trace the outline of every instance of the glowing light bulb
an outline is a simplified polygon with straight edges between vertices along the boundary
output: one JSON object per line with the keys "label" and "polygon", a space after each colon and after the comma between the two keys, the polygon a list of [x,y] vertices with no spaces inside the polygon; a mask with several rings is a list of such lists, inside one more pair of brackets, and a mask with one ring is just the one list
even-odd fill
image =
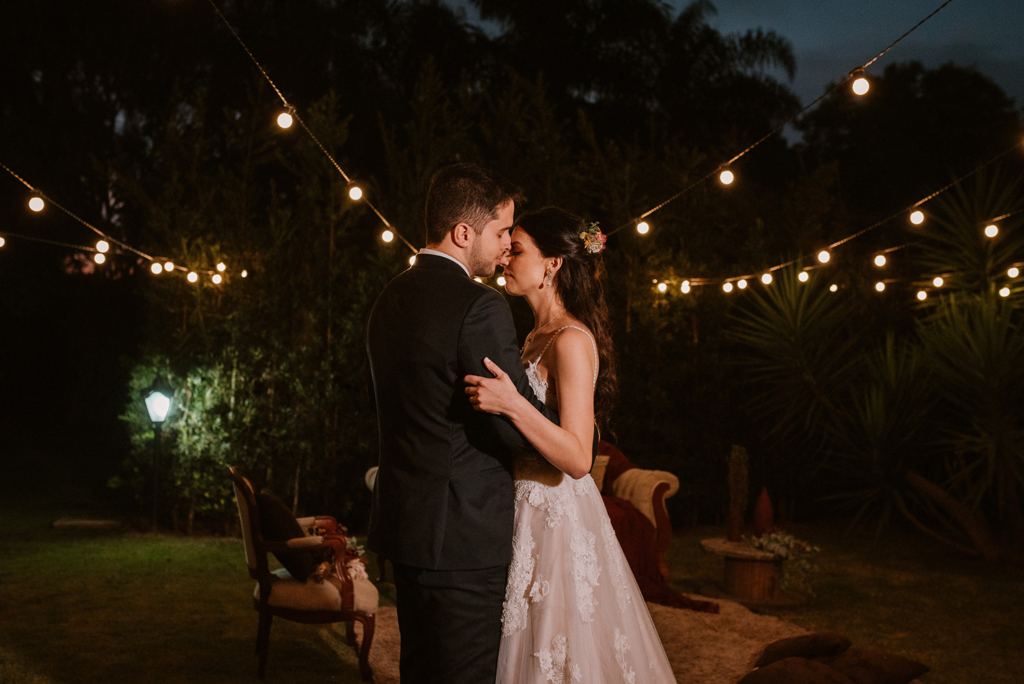
{"label": "glowing light bulb", "polygon": [[798,280],[801,282],[807,282],[809,279],[809,274],[805,271],[803,271],[798,274]]}
{"label": "glowing light bulb", "polygon": [[723,288],[724,292],[729,293],[733,290],[733,285],[731,282],[727,282],[723,284]]}
{"label": "glowing light bulb", "polygon": [[883,267],[886,265],[887,261],[886,257],[883,255],[879,255],[875,257],[874,262],[877,267]]}
{"label": "glowing light bulb", "polygon": [[831,257],[829,251],[823,250],[818,253],[817,257],[820,263],[824,264],[829,262]]}
{"label": "glowing light bulb", "polygon": [[414,256],[410,256],[409,261],[410,266],[414,265],[416,261],[416,255],[412,255]]}
{"label": "glowing light bulb", "polygon": [[348,193],[350,198],[354,201],[360,200],[363,196],[363,192],[361,188],[356,185],[352,185],[349,189]]}
{"label": "glowing light bulb", "polygon": [[691,289],[690,282],[687,280],[682,283],[681,287],[681,291],[684,295],[689,293]]}
{"label": "glowing light bulb", "polygon": [[190,272],[187,276],[187,280],[191,283],[194,283],[198,281],[198,274],[194,272]]}
{"label": "glowing light bulb", "polygon": [[45,205],[44,200],[40,197],[32,197],[29,202],[29,207],[32,211],[37,212],[42,211]]}
{"label": "glowing light bulb", "polygon": [[724,185],[729,185],[733,183],[735,179],[735,175],[731,170],[727,169],[723,169],[720,173],[719,178],[720,182]]}
{"label": "glowing light bulb", "polygon": [[648,234],[650,227],[646,221],[642,221],[637,224],[636,229],[639,234],[644,235]]}
{"label": "glowing light bulb", "polygon": [[870,83],[865,77],[861,76],[854,80],[852,87],[854,93],[859,96],[865,95],[870,90]]}
{"label": "glowing light bulb", "polygon": [[933,285],[937,288],[942,287],[944,283],[944,281],[942,277],[936,277],[933,281]]}
{"label": "glowing light bulb", "polygon": [[1007,273],[1010,278],[1014,278],[1018,277],[1020,272],[1018,268],[1016,267],[1010,267],[1012,268],[1008,269]]}
{"label": "glowing light bulb", "polygon": [[830,291],[834,293],[838,291],[838,285],[836,284],[832,284],[830,288]]}
{"label": "glowing light bulb", "polygon": [[880,292],[884,291],[886,286],[884,282],[880,281],[876,283],[875,288],[878,292]]}
{"label": "glowing light bulb", "polygon": [[761,278],[761,282],[765,285],[771,284],[773,280],[773,276],[769,273],[764,273]]}
{"label": "glowing light bulb", "polygon": [[105,262],[106,258],[104,254],[102,253],[96,253],[93,258],[94,258],[95,263],[99,264],[103,264]]}
{"label": "glowing light bulb", "polygon": [[747,281],[744,279],[740,279],[736,284],[739,289],[745,289],[747,286]]}
{"label": "glowing light bulb", "polygon": [[483,280],[479,277],[474,277],[474,280],[478,283],[483,283]]}
{"label": "glowing light bulb", "polygon": [[247,270],[243,270],[240,275],[243,278],[247,278],[248,274]]}
{"label": "glowing light bulb", "polygon": [[918,300],[923,301],[928,297],[927,292],[923,290],[920,290],[916,295]]}
{"label": "glowing light bulb", "polygon": [[0,247],[2,247],[4,246],[6,241],[5,240],[3,237],[0,237]]}
{"label": "glowing light bulb", "polygon": [[993,224],[987,226],[984,230],[985,235],[990,238],[996,237],[999,231],[998,227]]}
{"label": "glowing light bulb", "polygon": [[220,284],[222,281],[222,276],[219,274],[214,274],[211,279],[214,284]]}
{"label": "glowing light bulb", "polygon": [[1011,292],[1009,288],[1008,287],[1004,287],[999,290],[1000,297],[1007,297],[1009,296]]}
{"label": "glowing light bulb", "polygon": [[222,262],[221,262],[216,265],[216,270],[219,272],[223,273],[226,269],[226,265]]}
{"label": "glowing light bulb", "polygon": [[659,292],[664,293],[667,291],[667,284],[665,283],[659,283],[657,287],[657,288]]}
{"label": "glowing light bulb", "polygon": [[391,243],[394,239],[394,233],[390,230],[385,230],[381,235],[381,239],[386,243]]}
{"label": "glowing light bulb", "polygon": [[910,218],[911,223],[915,225],[921,225],[924,221],[924,214],[919,209],[911,213]]}
{"label": "glowing light bulb", "polygon": [[163,264],[163,268],[165,272],[169,272],[173,271],[175,267],[173,263],[168,261]]}
{"label": "glowing light bulb", "polygon": [[291,114],[287,112],[282,112],[277,118],[277,124],[283,129],[287,129],[291,127],[293,123],[293,118]]}
{"label": "glowing light bulb", "polygon": [[100,253],[105,253],[109,251],[109,242],[101,240],[96,243],[96,250]]}
{"label": "glowing light bulb", "polygon": [[154,262],[151,266],[151,272],[155,275],[161,274],[163,272],[163,268],[160,263]]}
{"label": "glowing light bulb", "polygon": [[497,284],[500,286],[504,287],[506,284],[506,280],[504,276],[499,276],[497,279]]}

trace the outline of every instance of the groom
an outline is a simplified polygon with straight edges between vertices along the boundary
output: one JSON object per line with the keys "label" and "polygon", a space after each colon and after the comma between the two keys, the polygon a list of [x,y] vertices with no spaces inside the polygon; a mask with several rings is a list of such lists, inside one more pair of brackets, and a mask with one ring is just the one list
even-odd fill
{"label": "groom", "polygon": [[413,266],[390,282],[375,303],[368,322],[367,343],[379,423],[380,461],[373,494],[368,547],[393,562],[401,640],[400,673],[403,684],[435,682],[477,684],[495,680],[507,570],[512,554],[514,503],[512,452],[532,448],[506,418],[474,411],[467,400],[462,379],[468,374],[486,376],[485,357],[507,371],[521,393],[557,424],[557,415],[534,396],[522,367],[510,308],[498,292],[473,280],[472,276],[490,277],[508,254],[515,204],[522,199],[517,188],[474,164],[457,164],[440,169],[432,178],[426,203],[427,248],[420,251]]}

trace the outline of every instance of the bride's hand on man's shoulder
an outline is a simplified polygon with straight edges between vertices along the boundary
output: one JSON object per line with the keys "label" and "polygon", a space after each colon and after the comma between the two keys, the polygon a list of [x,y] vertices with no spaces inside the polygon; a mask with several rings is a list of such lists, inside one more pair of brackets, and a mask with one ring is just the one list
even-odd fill
{"label": "bride's hand on man's shoulder", "polygon": [[496,364],[486,357],[483,364],[495,377],[489,378],[472,375],[465,376],[464,380],[467,385],[465,391],[474,409],[492,414],[509,415],[513,409],[517,400],[521,398],[515,386],[508,375]]}

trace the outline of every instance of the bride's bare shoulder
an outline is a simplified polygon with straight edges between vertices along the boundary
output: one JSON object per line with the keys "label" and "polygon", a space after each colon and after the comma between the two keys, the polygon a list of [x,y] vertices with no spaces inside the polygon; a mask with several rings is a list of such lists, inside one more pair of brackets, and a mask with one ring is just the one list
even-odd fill
{"label": "bride's bare shoulder", "polygon": [[552,343],[552,348],[556,356],[557,362],[560,366],[568,360],[576,359],[585,360],[592,365],[594,361],[594,343],[592,335],[581,323],[578,327],[567,327],[560,332]]}

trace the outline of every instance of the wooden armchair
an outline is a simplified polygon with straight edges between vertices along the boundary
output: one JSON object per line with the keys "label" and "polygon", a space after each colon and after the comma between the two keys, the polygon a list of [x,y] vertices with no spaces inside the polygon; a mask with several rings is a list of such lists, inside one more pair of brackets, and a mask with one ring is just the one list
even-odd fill
{"label": "wooden armchair", "polygon": [[[348,644],[356,646],[354,623],[358,621],[363,627],[363,639],[359,654],[360,673],[364,681],[372,681],[373,674],[368,659],[374,633],[375,614],[379,599],[376,587],[364,576],[359,578],[346,564],[347,537],[344,531],[332,517],[322,516],[297,519],[300,527],[314,534],[283,541],[268,541],[264,538],[254,487],[237,467],[231,467],[230,474],[238,506],[249,574],[257,583],[254,593],[254,609],[260,613],[255,653],[258,657],[258,678],[263,679],[265,674],[271,624],[274,616],[305,624],[324,624],[345,622]],[[267,554],[318,549],[329,546],[334,552],[333,578],[319,583],[294,578],[284,569],[269,571]]]}

